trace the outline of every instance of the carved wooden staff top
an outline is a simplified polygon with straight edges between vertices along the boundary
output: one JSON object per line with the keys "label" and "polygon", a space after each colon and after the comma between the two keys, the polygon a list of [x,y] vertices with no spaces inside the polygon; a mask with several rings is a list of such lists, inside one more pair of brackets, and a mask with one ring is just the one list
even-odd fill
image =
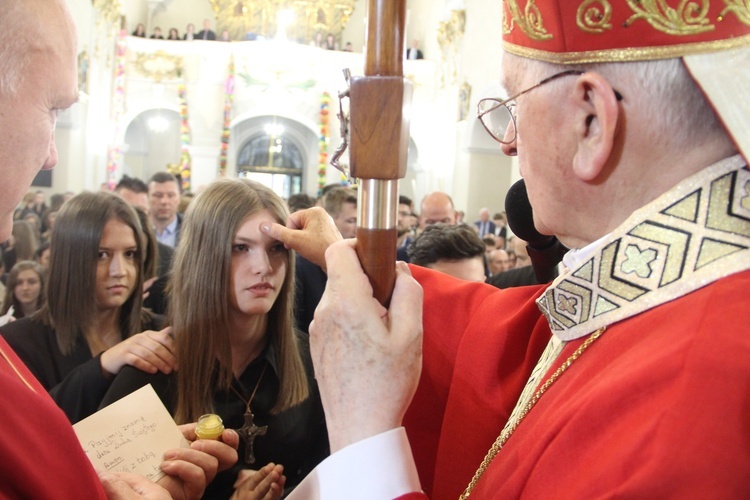
{"label": "carved wooden staff top", "polygon": [[411,104],[412,86],[403,76],[405,0],[368,0],[368,24],[367,28],[365,76],[351,78],[349,82],[350,111],[349,130],[351,175],[359,180],[358,207],[357,251],[364,270],[371,282],[375,298],[385,305],[389,302],[395,280],[395,268],[397,239],[398,179],[405,177],[409,136],[408,108]]}

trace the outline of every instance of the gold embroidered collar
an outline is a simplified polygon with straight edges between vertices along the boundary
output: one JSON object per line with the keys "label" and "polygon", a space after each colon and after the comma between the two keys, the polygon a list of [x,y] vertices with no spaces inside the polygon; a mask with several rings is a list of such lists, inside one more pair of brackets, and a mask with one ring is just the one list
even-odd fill
{"label": "gold embroidered collar", "polygon": [[536,302],[547,319],[553,333],[564,341],[572,340],[687,294],[724,277],[750,268],[750,172],[741,156],[737,155],[715,164],[688,178],[649,204],[633,213],[624,223],[606,238],[592,256],[573,269],[559,276]]}

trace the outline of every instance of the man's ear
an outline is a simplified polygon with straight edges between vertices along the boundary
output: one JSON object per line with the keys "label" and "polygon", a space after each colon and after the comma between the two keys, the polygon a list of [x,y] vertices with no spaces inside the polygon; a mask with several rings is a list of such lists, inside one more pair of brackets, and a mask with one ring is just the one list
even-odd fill
{"label": "man's ear", "polygon": [[577,79],[575,91],[575,101],[577,122],[576,131],[578,142],[577,151],[573,160],[573,171],[578,178],[587,182],[592,181],[603,171],[612,152],[620,112],[615,91],[606,79],[597,73],[587,71]]}

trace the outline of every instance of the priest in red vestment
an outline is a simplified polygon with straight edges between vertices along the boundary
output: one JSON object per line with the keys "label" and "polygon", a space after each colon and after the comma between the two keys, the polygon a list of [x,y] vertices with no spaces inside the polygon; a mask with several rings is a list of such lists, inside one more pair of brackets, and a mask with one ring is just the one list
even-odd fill
{"label": "priest in red vestment", "polygon": [[[746,3],[724,1],[675,2],[505,0],[502,28],[504,36],[503,83],[510,97],[481,99],[478,117],[506,154],[517,157],[539,233],[556,236],[570,250],[563,259],[566,270],[550,285],[497,290],[482,284],[462,283],[435,272],[399,265],[391,304],[387,310],[374,300],[350,240],[331,245],[325,254],[329,281],[311,328],[311,344],[333,452],[294,493],[293,498],[612,498],[745,498],[750,490],[750,328],[745,320],[750,282],[750,104],[750,11]],[[275,226],[268,230],[304,253],[311,250],[304,236]],[[307,215],[297,215],[296,227],[307,227]]]}

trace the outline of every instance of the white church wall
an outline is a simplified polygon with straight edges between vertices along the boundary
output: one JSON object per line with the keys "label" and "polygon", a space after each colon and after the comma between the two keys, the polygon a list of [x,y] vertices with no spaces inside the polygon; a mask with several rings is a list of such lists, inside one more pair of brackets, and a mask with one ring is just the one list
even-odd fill
{"label": "white church wall", "polygon": [[[193,163],[193,186],[208,183],[216,177],[222,121],[224,86],[229,55],[234,54],[238,74],[233,115],[233,128],[238,124],[238,118],[274,114],[292,119],[317,136],[321,92],[325,90],[331,94],[329,156],[338,144],[337,92],[345,87],[341,69],[348,66],[355,75],[362,74],[364,59],[361,53],[325,51],[302,45],[275,49],[258,41],[227,44],[203,42],[184,43],[129,39],[132,51],[146,53],[162,49],[185,58],[185,74],[192,136],[190,150]],[[406,39],[419,38],[427,59],[422,61],[404,61],[404,73],[415,85],[411,124],[411,133],[418,159],[411,158],[407,178],[401,182],[401,191],[418,201],[427,192],[438,189],[450,192],[458,199],[466,201],[466,210],[470,214],[482,206],[494,206],[499,192],[504,196],[504,179],[495,184],[491,166],[487,177],[479,182],[479,187],[487,186],[487,191],[474,192],[474,184],[461,178],[481,169],[473,156],[484,153],[466,149],[471,142],[468,138],[461,143],[462,131],[472,127],[457,122],[460,86],[464,81],[472,87],[469,115],[475,113],[478,89],[485,89],[500,78],[501,7],[499,2],[465,0],[466,32],[461,41],[455,81],[443,81],[444,66],[437,40],[437,26],[455,2],[432,2],[428,0],[409,0]],[[92,60],[90,77],[98,91],[83,107],[82,132],[61,130],[58,139],[61,161],[53,179],[55,191],[94,189],[107,178],[106,155],[112,126],[110,116],[114,41],[94,43],[95,36],[88,35],[81,44],[100,57],[98,64]],[[203,17],[212,16],[209,2],[201,0],[170,0],[163,2],[164,10],[154,10],[153,19],[166,31],[172,24],[182,32],[187,21],[199,25]],[[129,73],[127,87],[128,120],[132,120],[134,110],[153,107],[143,90],[158,84],[154,81]],[[351,38],[356,50],[358,32],[364,45],[364,12],[367,0],[358,0],[352,20],[342,36],[342,41]],[[309,159],[303,189],[313,195],[317,190],[317,143],[316,139],[306,143]],[[146,0],[124,2],[123,11],[130,31],[132,22],[149,14]],[[69,0],[75,7],[78,24],[93,24],[90,2],[86,0]],[[229,148],[229,175],[234,175],[234,160],[242,138],[233,137]],[[340,173],[328,165],[326,183],[340,182]],[[262,84],[248,86],[239,74],[245,73]],[[489,155],[486,162],[502,161],[498,144],[497,156]],[[298,88],[307,78],[315,82],[310,89]],[[176,82],[167,81],[160,84],[175,92]],[[128,122],[124,119],[119,132],[123,138]]]}

